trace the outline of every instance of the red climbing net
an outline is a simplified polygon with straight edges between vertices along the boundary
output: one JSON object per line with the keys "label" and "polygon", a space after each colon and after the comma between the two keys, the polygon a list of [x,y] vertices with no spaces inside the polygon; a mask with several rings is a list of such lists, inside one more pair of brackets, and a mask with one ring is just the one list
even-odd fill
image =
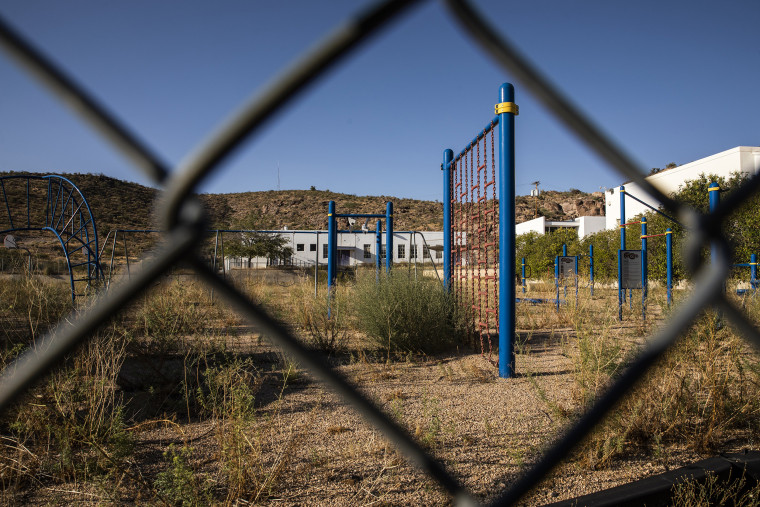
{"label": "red climbing net", "polygon": [[468,312],[474,335],[480,342],[481,354],[493,363],[492,337],[498,335],[498,230],[498,209],[496,175],[496,163],[494,139],[494,123],[454,160],[450,182],[451,188],[452,232],[453,244],[451,252],[452,280],[452,289],[458,304]]}

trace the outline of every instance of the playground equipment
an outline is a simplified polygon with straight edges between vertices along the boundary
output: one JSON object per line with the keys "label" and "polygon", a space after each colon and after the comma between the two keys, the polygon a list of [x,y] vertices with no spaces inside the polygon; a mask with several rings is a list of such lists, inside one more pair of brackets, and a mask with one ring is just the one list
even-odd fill
{"label": "playground equipment", "polygon": [[[514,100],[514,87],[506,82],[499,89],[499,102],[495,107],[496,116],[455,158],[452,149],[445,150],[443,156],[444,248],[444,288],[455,295],[457,302],[472,312],[474,326],[481,342],[481,352],[485,354],[487,340],[489,360],[492,353],[491,335],[497,333],[499,341],[499,375],[505,379],[515,374],[514,346],[515,312],[515,197],[514,118],[519,112]],[[498,181],[496,174],[496,157],[495,128],[499,125]]]}
{"label": "playground equipment", "polygon": [[[35,176],[31,175],[12,175],[0,177],[0,188],[5,206],[6,216],[0,215],[0,235],[17,231],[44,231],[53,234],[57,239],[64,253],[70,281],[72,301],[81,296],[103,277],[98,255],[98,244],[97,229],[94,217],[85,197],[77,186],[67,178],[56,175]],[[17,246],[15,239],[10,242],[10,247]],[[19,196],[22,203],[19,207]]]}
{"label": "playground equipment", "polygon": [[555,256],[555,267],[556,307],[559,311],[560,301],[559,289],[561,283],[564,289],[564,297],[567,298],[567,281],[570,280],[575,284],[575,292],[576,306],[578,301],[578,291],[579,287],[578,280],[578,272],[579,256],[567,256],[567,245],[563,243],[562,250],[562,256]]}
{"label": "playground equipment", "polygon": [[[681,225],[677,220],[630,194],[625,191],[625,187],[620,185],[620,249],[618,253],[618,320],[622,320],[622,310],[626,295],[626,290],[629,290],[629,301],[632,305],[632,293],[634,289],[642,290],[642,318],[646,318],[646,303],[648,291],[647,239],[662,236],[666,237],[666,289],[668,307],[672,302],[672,275],[673,271],[672,254],[672,229],[668,228],[661,234],[648,234],[646,217],[642,217],[641,221],[625,223],[625,197],[631,198],[674,223]],[[626,249],[626,226],[641,224],[641,250]]]}
{"label": "playground equipment", "polygon": [[[393,262],[393,207],[392,202],[386,202],[386,214],[340,214],[336,213],[335,201],[330,201],[328,207],[328,292],[331,292],[335,284],[337,273],[337,236],[338,232],[337,225],[337,218],[363,218],[367,219],[376,218],[385,218],[386,222],[386,272],[390,272]],[[381,224],[378,219],[376,226],[376,272],[378,277],[381,265],[382,240],[381,235]]]}
{"label": "playground equipment", "polygon": [[[756,254],[750,254],[750,263],[742,263],[734,264],[734,267],[750,267],[750,287],[749,291],[755,292],[760,282],[759,282],[757,278],[757,258]],[[748,289],[737,289],[736,292],[739,295],[746,294],[748,291]]]}

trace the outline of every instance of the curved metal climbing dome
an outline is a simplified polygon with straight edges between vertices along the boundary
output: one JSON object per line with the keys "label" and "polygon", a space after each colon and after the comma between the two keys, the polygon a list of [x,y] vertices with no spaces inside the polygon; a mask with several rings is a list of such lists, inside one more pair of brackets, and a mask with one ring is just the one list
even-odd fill
{"label": "curved metal climbing dome", "polygon": [[103,277],[98,257],[98,240],[95,220],[88,203],[81,191],[71,180],[58,175],[12,175],[0,177],[0,236],[19,231],[41,231],[55,235],[65,257],[71,288],[72,300],[79,296],[83,296]]}

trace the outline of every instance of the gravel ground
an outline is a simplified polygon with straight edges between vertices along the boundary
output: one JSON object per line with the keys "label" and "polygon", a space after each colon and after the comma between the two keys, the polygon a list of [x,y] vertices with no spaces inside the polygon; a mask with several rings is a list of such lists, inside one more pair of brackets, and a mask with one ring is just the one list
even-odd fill
{"label": "gravel ground", "polygon": [[[410,358],[406,361],[379,362],[360,357],[336,368],[395,420],[399,422],[482,501],[494,498],[518,477],[562,431],[568,420],[566,415],[575,409],[573,367],[563,333],[533,333],[516,360],[517,377],[500,380],[492,363],[480,354],[462,353],[441,357]],[[262,453],[259,466],[275,478],[270,495],[258,501],[270,505],[302,506],[311,505],[446,505],[451,500],[436,483],[405,461],[385,439],[352,408],[301,371],[280,395],[282,374],[267,365],[259,365],[264,374],[257,398]],[[218,483],[220,478],[218,426],[208,421],[181,424],[156,416],[130,429],[138,440],[122,490],[112,494],[91,483],[42,486],[21,496],[6,495],[3,499],[10,503],[34,505],[162,503],[138,484],[152,484],[157,474],[168,467],[164,453],[171,445],[192,447],[193,453],[189,463],[197,477]],[[576,463],[564,463],[523,501],[524,505],[540,505],[581,496],[679,467],[704,457],[679,449],[671,449],[661,457],[642,456],[615,461],[605,470],[589,470]],[[230,350],[256,350],[261,358],[272,352],[255,338],[242,336]],[[132,408],[142,402],[135,397]],[[248,505],[243,500],[230,503]]]}

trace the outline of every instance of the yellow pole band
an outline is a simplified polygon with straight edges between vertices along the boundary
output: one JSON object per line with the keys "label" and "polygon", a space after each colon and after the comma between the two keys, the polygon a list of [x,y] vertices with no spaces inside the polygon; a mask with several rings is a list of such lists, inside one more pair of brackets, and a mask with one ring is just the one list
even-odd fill
{"label": "yellow pole band", "polygon": [[721,188],[717,186],[715,187],[710,187],[709,186],[708,191],[719,191],[720,189]]}
{"label": "yellow pole band", "polygon": [[666,231],[665,235],[666,233],[666,235],[671,234],[674,232],[672,231]]}
{"label": "yellow pole band", "polygon": [[510,113],[517,115],[519,114],[519,107],[515,103],[511,102],[503,102],[495,105],[495,114]]}

